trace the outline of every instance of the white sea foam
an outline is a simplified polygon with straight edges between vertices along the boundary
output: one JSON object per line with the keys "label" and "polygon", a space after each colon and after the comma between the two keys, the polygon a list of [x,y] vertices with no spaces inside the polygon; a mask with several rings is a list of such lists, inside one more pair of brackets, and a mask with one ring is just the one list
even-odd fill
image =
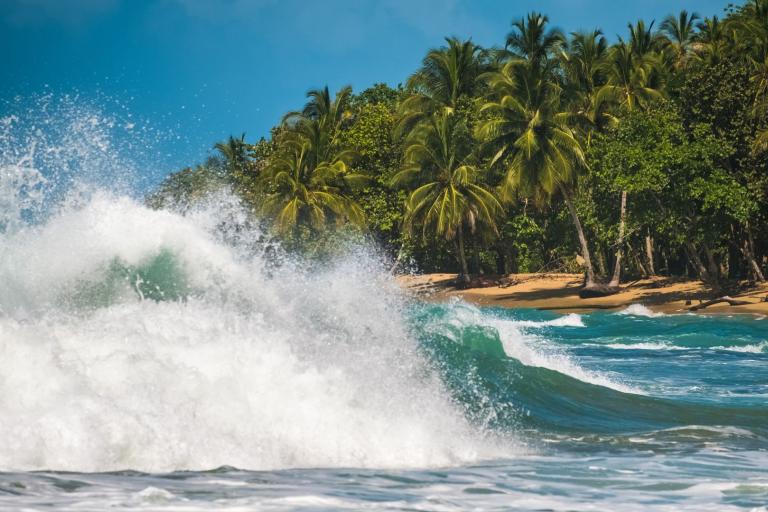
{"label": "white sea foam", "polygon": [[686,347],[680,347],[667,343],[660,343],[649,342],[645,343],[631,343],[625,344],[617,343],[593,345],[607,348],[623,350],[686,350]]}
{"label": "white sea foam", "polygon": [[[223,465],[254,469],[306,467],[424,467],[449,465],[514,453],[507,442],[502,446],[470,425],[435,373],[429,369],[406,327],[399,291],[375,259],[361,250],[331,268],[312,272],[252,250],[262,234],[249,228],[235,202],[220,196],[212,208],[201,207],[184,215],[149,209],[133,199],[90,186],[68,196],[41,180],[55,177],[57,165],[68,166],[62,176],[71,176],[78,157],[89,168],[105,164],[104,172],[114,171],[102,153],[114,149],[88,119],[73,123],[50,147],[51,134],[43,133],[29,151],[13,149],[36,135],[34,131],[14,140],[12,119],[0,127],[0,181],[12,175],[14,182],[0,188],[4,216],[0,221],[0,434],[0,470],[70,470],[74,471],[208,469]],[[145,297],[152,290],[176,299],[156,302]],[[40,157],[61,153],[67,158],[41,161]],[[180,282],[181,291],[162,290]]]}
{"label": "white sea foam", "polygon": [[713,349],[733,352],[748,353],[768,353],[768,340],[760,343],[740,346],[717,346],[711,348]]}
{"label": "white sea foam", "polygon": [[532,328],[558,327],[585,327],[581,315],[572,313],[570,314],[564,315],[552,320],[541,321],[519,320],[514,321],[515,324],[521,327]]}
{"label": "white sea foam", "polygon": [[[254,469],[318,466],[443,466],[490,456],[493,444],[469,426],[438,380],[426,368],[405,326],[394,285],[370,275],[376,263],[357,257],[358,263],[347,261],[326,272],[307,273],[294,268],[269,278],[262,257],[248,258],[218,240],[209,229],[221,223],[217,214],[201,212],[192,218],[148,209],[126,198],[99,194],[86,206],[64,212],[42,226],[4,235],[1,261],[0,322],[0,438],[15,440],[0,446],[1,469],[44,469],[99,471],[130,468],[144,470],[197,469],[228,465]],[[105,280],[110,262],[116,259],[130,265],[145,264],[162,251],[171,252],[194,292],[184,301],[158,302],[141,299],[126,281],[120,292],[95,308],[73,308],[71,300],[79,286],[97,286]]]}
{"label": "white sea foam", "polygon": [[659,317],[666,316],[664,313],[656,312],[641,304],[631,304],[624,309],[616,313],[620,315],[627,315],[644,317],[653,318]]}

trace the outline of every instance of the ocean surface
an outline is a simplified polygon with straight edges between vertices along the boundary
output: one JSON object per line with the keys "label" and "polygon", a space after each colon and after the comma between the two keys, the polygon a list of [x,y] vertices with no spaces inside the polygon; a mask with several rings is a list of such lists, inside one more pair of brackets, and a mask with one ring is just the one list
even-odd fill
{"label": "ocean surface", "polygon": [[282,252],[226,193],[180,211],[155,211],[113,184],[125,160],[107,134],[109,123],[77,113],[58,130],[11,116],[0,121],[0,509],[5,510],[548,510],[692,511],[768,510],[768,320],[755,316],[658,315],[637,304],[622,311],[577,315],[525,310],[480,308],[458,301],[436,304],[409,298],[394,282],[374,249],[352,244],[336,260],[311,265]]}

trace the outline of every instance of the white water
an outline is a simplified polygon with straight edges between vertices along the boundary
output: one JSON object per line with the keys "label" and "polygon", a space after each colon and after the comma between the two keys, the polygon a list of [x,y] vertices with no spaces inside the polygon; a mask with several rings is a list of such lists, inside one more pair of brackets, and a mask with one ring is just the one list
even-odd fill
{"label": "white water", "polygon": [[[427,367],[405,325],[400,294],[372,256],[356,252],[327,270],[312,272],[285,260],[279,267],[251,247],[261,234],[248,228],[235,202],[219,196],[215,208],[202,207],[185,215],[149,209],[121,193],[108,192],[92,183],[113,182],[125,175],[104,156],[115,149],[96,115],[56,131],[17,126],[18,119],[7,117],[0,139],[0,206],[4,215],[0,228],[0,435],[0,470],[70,470],[75,471],[208,469],[228,465],[251,469],[309,467],[427,467],[460,464],[513,453],[508,443],[503,447],[469,424],[440,382]],[[181,299],[157,302],[142,296],[155,285],[140,282],[165,254],[167,270],[184,282]],[[91,178],[85,186],[68,180],[79,167]]]}
{"label": "white water", "polygon": [[656,312],[641,304],[631,304],[624,309],[616,313],[620,315],[627,315],[644,317],[653,318],[659,317],[666,316],[664,313]]}
{"label": "white water", "polygon": [[[5,285],[0,297],[0,403],[0,438],[15,442],[0,444],[0,469],[51,469],[83,471],[201,469],[227,465],[253,469],[329,466],[382,467],[445,466],[490,456],[494,447],[468,425],[438,381],[424,366],[401,316],[399,297],[390,283],[379,281],[373,261],[343,262],[330,271],[311,274],[289,266],[270,279],[260,256],[248,258],[216,239],[209,229],[220,222],[216,215],[204,211],[189,217],[150,210],[126,198],[98,194],[85,206],[62,212],[43,225],[3,235],[0,278]],[[127,281],[105,307],[72,309],[72,293],[85,284],[104,282],[110,262],[117,259],[129,265],[144,264],[162,251],[170,251],[197,294],[184,301],[158,302],[140,299]]]}

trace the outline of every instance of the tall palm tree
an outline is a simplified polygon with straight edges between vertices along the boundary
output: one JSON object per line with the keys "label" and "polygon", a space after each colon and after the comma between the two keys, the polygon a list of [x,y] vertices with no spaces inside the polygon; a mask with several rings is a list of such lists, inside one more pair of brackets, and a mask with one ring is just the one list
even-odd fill
{"label": "tall palm tree", "polygon": [[407,187],[410,191],[406,204],[405,227],[412,234],[419,225],[423,237],[433,236],[456,241],[458,261],[461,268],[461,279],[465,284],[470,280],[464,246],[465,228],[473,232],[478,228],[484,228],[497,233],[496,220],[503,209],[497,198],[480,180],[481,170],[473,163],[471,137],[465,121],[452,110],[442,109],[427,117],[406,137],[405,166],[392,178],[392,185],[400,187]]}
{"label": "tall palm tree", "polygon": [[320,161],[329,157],[332,152],[338,151],[339,138],[343,123],[351,117],[350,101],[352,96],[352,90],[350,86],[342,87],[332,99],[327,86],[322,89],[311,90],[307,93],[308,101],[301,112],[289,112],[283,118],[283,127],[288,131],[300,133],[306,137],[314,140],[314,156]]}
{"label": "tall palm tree", "polygon": [[599,94],[616,102],[619,107],[631,111],[639,106],[643,107],[662,96],[660,90],[660,84],[654,80],[655,66],[659,63],[651,55],[638,53],[634,45],[619,39],[618,43],[611,48],[603,65],[607,78],[607,82],[601,89]]}
{"label": "tall palm tree", "polygon": [[[639,21],[634,27],[630,25],[631,35],[630,44],[620,39],[618,44],[612,47],[605,62],[605,70],[608,82],[598,91],[598,97],[602,100],[613,100],[620,109],[624,109],[631,112],[637,108],[643,108],[663,96],[656,80],[656,66],[658,62],[655,58],[650,28],[646,29]],[[619,228],[613,274],[609,286],[614,287],[619,286],[627,207],[627,190],[621,190]]]}
{"label": "tall palm tree", "polygon": [[696,28],[695,22],[701,18],[697,13],[689,13],[685,10],[681,10],[677,16],[669,15],[664,19],[660,27],[662,32],[665,34],[669,41],[668,46],[673,55],[674,64],[677,69],[683,67],[688,58],[695,34]]}
{"label": "tall palm tree", "polygon": [[535,68],[552,62],[552,58],[565,42],[565,37],[559,29],[547,28],[549,17],[536,12],[531,12],[524,18],[520,18],[512,22],[512,30],[507,36],[505,48],[510,52],[512,56],[526,60]]}
{"label": "tall palm tree", "polygon": [[586,121],[583,132],[586,137],[586,143],[589,144],[593,131],[603,131],[607,126],[616,124],[618,118],[614,115],[612,102],[605,96],[598,95],[599,90],[607,81],[605,70],[605,62],[609,50],[607,40],[598,29],[590,32],[573,32],[568,46],[563,48],[560,58],[564,76],[565,95],[572,111],[577,114],[577,118]]}
{"label": "tall palm tree", "polygon": [[482,108],[489,118],[478,126],[477,135],[496,151],[492,163],[503,163],[506,169],[502,190],[504,196],[508,198],[514,191],[539,199],[545,199],[559,192],[563,195],[576,229],[586,267],[586,287],[591,288],[596,284],[590,253],[585,234],[572,199],[572,189],[578,170],[586,166],[583,150],[569,123],[573,116],[562,109],[562,88],[547,74],[542,72],[542,68],[525,61],[514,60],[505,64],[499,71],[488,75],[489,96]]}
{"label": "tall palm tree", "polygon": [[424,58],[421,67],[407,80],[407,87],[411,94],[400,104],[400,116],[399,130],[404,133],[416,124],[436,111],[446,108],[455,110],[459,107],[462,99],[474,96],[481,85],[477,78],[489,69],[488,55],[481,47],[468,40],[462,41],[455,38],[446,38],[447,46],[430,50]]}
{"label": "tall palm tree", "polygon": [[718,63],[723,57],[725,50],[728,48],[729,42],[725,25],[716,15],[710,18],[708,17],[701,22],[697,24],[698,32],[694,37],[693,45],[691,45],[693,52],[695,58],[702,60],[712,65]]}
{"label": "tall palm tree", "polygon": [[660,50],[665,44],[663,33],[654,32],[653,28],[655,20],[646,26],[645,21],[641,19],[632,24],[630,22],[627,26],[629,30],[629,36],[628,43],[634,53],[639,56],[648,56]]}

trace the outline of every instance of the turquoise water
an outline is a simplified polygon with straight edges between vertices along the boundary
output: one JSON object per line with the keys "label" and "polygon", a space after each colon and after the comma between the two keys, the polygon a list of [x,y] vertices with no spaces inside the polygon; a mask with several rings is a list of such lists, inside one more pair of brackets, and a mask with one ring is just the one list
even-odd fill
{"label": "turquoise water", "polygon": [[[72,510],[136,509],[149,510],[365,510],[767,510],[768,488],[768,323],[758,316],[655,315],[638,306],[626,312],[565,315],[529,310],[480,309],[458,301],[443,305],[411,303],[406,307],[408,326],[428,364],[422,371],[435,371],[449,391],[450,398],[477,429],[477,434],[514,448],[514,455],[488,456],[473,462],[421,468],[303,468],[251,471],[226,466],[205,471],[141,472],[8,472],[0,475],[0,507]],[[394,454],[392,461],[408,461],[408,454]]]}

